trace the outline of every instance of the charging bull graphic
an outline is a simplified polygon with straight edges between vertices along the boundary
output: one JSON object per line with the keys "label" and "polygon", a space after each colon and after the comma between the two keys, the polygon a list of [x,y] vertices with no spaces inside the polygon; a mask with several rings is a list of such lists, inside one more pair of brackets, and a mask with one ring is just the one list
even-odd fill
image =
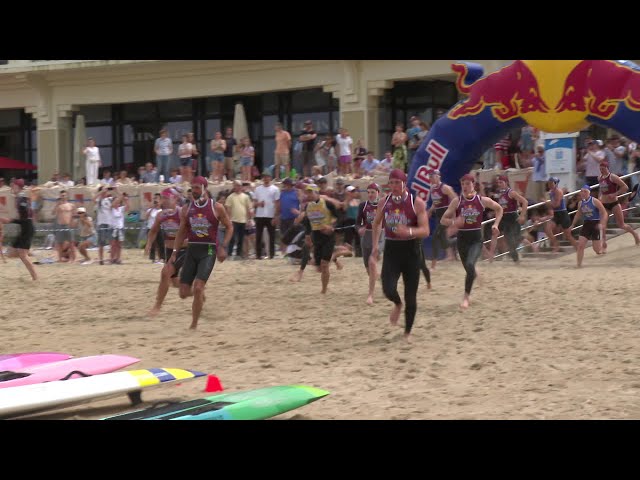
{"label": "charging bull graphic", "polygon": [[[460,192],[459,179],[471,169],[484,152],[511,130],[528,124],[548,133],[567,133],[582,130],[592,123],[614,129],[636,142],[640,141],[640,102],[640,67],[629,61],[613,60],[518,60],[484,77],[482,65],[464,62],[454,63],[451,68],[457,75],[456,85],[459,91],[468,97],[453,106],[447,114],[436,121],[418,149],[410,167],[408,184],[414,193],[428,201],[430,187],[428,174],[430,170],[440,170],[442,181]],[[424,241],[430,247],[430,238]],[[436,225],[431,225],[433,233]]]}

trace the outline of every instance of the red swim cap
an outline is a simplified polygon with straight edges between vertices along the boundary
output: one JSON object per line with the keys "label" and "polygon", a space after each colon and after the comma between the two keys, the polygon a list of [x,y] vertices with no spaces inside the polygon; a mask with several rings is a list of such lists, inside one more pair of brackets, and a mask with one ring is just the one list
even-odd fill
{"label": "red swim cap", "polygon": [[201,176],[197,176],[191,181],[191,185],[200,185],[204,188],[206,189],[208,186],[208,182],[206,178]]}
{"label": "red swim cap", "polygon": [[376,183],[371,183],[367,188],[367,190],[374,190],[379,191],[380,189],[378,184]]}
{"label": "red swim cap", "polygon": [[475,183],[476,180],[474,175],[469,173],[465,175],[460,179],[460,181],[461,183],[465,181],[470,181],[474,183]]}
{"label": "red swim cap", "polygon": [[402,170],[398,169],[392,169],[389,176],[390,181],[392,179],[400,180],[404,182],[408,181],[407,180],[407,176]]}

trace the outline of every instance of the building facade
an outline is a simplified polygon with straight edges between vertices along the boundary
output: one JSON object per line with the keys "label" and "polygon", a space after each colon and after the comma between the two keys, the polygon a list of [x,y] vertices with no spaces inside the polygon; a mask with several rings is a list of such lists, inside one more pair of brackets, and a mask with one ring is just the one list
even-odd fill
{"label": "building facade", "polygon": [[[104,166],[132,171],[147,161],[154,161],[153,145],[161,127],[166,127],[177,147],[183,133],[194,132],[202,156],[200,168],[205,169],[209,142],[216,132],[233,125],[234,106],[240,101],[245,109],[249,134],[255,146],[258,166],[265,167],[273,164],[274,124],[279,121],[296,138],[306,119],[312,120],[317,134],[336,133],[340,125],[348,128],[354,140],[360,139],[381,158],[388,148],[396,121],[406,124],[410,116],[417,114],[430,124],[459,100],[449,60],[217,60],[210,61],[116,60],[81,61],[63,60],[0,60],[0,154],[38,165],[38,180],[46,182],[54,172],[72,172],[75,118],[81,113],[85,118],[87,135],[95,138],[101,151]],[[504,60],[480,60],[486,71],[493,71],[509,62]]]}

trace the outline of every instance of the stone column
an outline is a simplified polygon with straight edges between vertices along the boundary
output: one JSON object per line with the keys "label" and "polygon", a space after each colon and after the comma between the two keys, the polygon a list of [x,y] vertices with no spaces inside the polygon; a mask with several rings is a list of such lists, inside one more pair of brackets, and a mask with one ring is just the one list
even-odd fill
{"label": "stone column", "polygon": [[393,88],[393,82],[385,80],[375,81],[368,81],[363,78],[359,61],[341,61],[344,73],[342,84],[325,85],[323,88],[325,92],[331,92],[340,102],[340,126],[347,128],[355,143],[362,137],[367,148],[373,150],[378,158],[381,158],[378,142],[379,106],[379,98],[384,92],[384,88]]}
{"label": "stone column", "polygon": [[52,90],[46,79],[43,75],[30,73],[17,76],[37,92],[37,105],[25,106],[25,111],[33,116],[37,122],[38,177],[38,182],[43,183],[49,180],[54,172],[72,174],[73,159],[72,136],[72,116],[77,107],[70,105],[55,105]]}

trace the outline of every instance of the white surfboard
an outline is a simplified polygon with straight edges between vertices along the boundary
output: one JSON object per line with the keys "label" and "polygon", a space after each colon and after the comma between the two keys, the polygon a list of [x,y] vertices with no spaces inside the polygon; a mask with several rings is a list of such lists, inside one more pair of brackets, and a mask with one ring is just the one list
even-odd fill
{"label": "white surfboard", "polygon": [[6,418],[62,406],[66,407],[79,403],[124,393],[132,394],[145,388],[176,381],[183,381],[205,376],[203,372],[169,368],[155,368],[111,373],[64,381],[55,381],[46,383],[12,387],[0,390],[0,418]]}

